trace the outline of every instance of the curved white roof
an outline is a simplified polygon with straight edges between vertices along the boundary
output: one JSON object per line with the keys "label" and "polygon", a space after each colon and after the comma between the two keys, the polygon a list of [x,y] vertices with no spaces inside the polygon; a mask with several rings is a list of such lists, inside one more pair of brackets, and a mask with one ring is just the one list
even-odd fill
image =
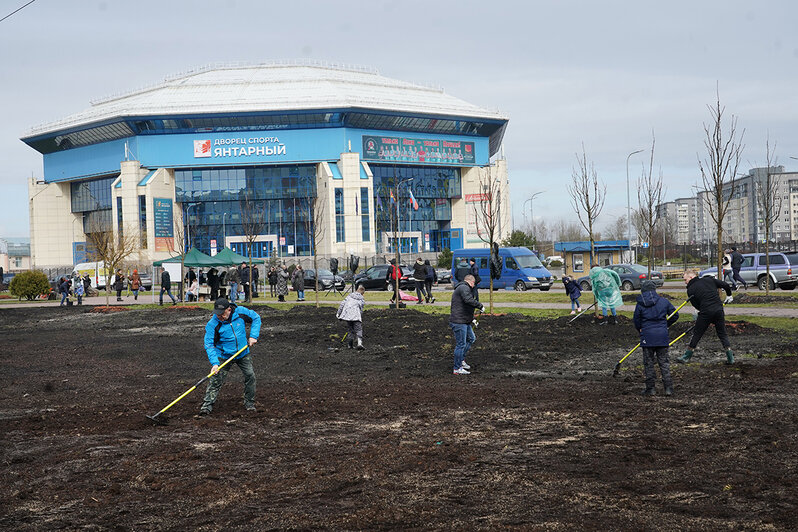
{"label": "curved white roof", "polygon": [[373,70],[319,64],[275,63],[246,66],[212,66],[200,68],[182,75],[166,78],[162,83],[126,94],[94,102],[89,109],[55,122],[35,127],[25,137],[35,136],[125,117],[222,113],[287,111],[318,109],[361,108],[395,112],[494,120],[508,120],[498,111],[481,108],[449,95],[442,90],[383,77]]}

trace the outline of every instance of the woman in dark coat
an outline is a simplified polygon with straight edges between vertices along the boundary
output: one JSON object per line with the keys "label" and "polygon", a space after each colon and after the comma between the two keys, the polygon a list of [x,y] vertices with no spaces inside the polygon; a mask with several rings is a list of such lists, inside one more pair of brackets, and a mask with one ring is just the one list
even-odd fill
{"label": "woman in dark coat", "polygon": [[268,273],[268,280],[270,287],[270,296],[272,297],[276,296],[276,286],[278,277],[276,268],[272,266]]}
{"label": "woman in dark coat", "polygon": [[301,266],[302,265],[297,265],[293,273],[292,278],[292,285],[294,290],[297,294],[297,301],[304,301],[304,271]]}
{"label": "woman in dark coat", "polygon": [[117,301],[122,301],[121,293],[124,288],[124,283],[125,277],[123,274],[121,269],[118,269],[115,276],[114,287],[117,293]]}
{"label": "woman in dark coat", "polygon": [[278,301],[284,302],[285,298],[288,294],[288,283],[289,275],[284,266],[280,264],[277,274],[277,279],[276,290],[278,297]]}

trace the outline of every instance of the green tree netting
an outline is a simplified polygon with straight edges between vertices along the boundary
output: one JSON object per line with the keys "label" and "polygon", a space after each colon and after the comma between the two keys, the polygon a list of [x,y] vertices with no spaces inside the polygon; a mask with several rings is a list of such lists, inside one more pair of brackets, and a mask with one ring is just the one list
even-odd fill
{"label": "green tree netting", "polygon": [[620,278],[616,272],[596,266],[591,268],[589,276],[591,280],[592,290],[601,308],[613,308],[621,306],[623,303],[620,291]]}

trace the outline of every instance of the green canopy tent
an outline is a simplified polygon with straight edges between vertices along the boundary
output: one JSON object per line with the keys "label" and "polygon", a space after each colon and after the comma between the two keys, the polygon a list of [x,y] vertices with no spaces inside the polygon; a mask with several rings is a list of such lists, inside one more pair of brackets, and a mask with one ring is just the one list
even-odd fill
{"label": "green canopy tent", "polygon": [[[191,248],[185,255],[183,262],[184,266],[189,267],[209,267],[229,264],[226,262],[218,262],[215,258],[205,254],[195,248]],[[181,263],[181,256],[178,256],[167,259],[153,262],[153,266],[162,266],[163,263]]]}
{"label": "green canopy tent", "polygon": [[[211,258],[217,262],[216,265],[228,265],[228,266],[241,264],[243,262],[249,264],[249,258],[239,254],[226,247],[224,247]],[[254,258],[252,260],[252,264],[264,264],[265,260]]]}

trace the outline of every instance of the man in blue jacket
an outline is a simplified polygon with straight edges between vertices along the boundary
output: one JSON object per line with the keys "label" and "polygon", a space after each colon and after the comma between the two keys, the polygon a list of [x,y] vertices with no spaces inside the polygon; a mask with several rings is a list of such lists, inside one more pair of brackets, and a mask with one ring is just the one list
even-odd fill
{"label": "man in blue jacket", "polygon": [[655,396],[656,367],[655,361],[659,366],[666,396],[671,396],[673,392],[673,385],[669,367],[668,349],[669,343],[668,327],[678,320],[678,314],[671,303],[657,294],[654,282],[650,280],[644,280],[641,284],[641,295],[637,297],[637,303],[633,318],[634,325],[640,335],[640,342],[643,352],[645,375],[645,388],[642,393],[647,396]]}
{"label": "man in blue jacket", "polygon": [[[256,312],[231,303],[225,298],[218,298],[214,304],[214,314],[208,322],[205,329],[204,344],[209,360],[212,366],[211,372],[214,376],[210,379],[200,411],[200,415],[210,414],[230,367],[230,363],[219,371],[221,364],[245,346],[250,347],[257,343],[261,326],[261,318]],[[255,411],[255,400],[256,380],[250,353],[248,347],[232,361],[241,369],[244,376],[244,408],[249,411]],[[245,321],[251,321],[249,337],[247,337]]]}

